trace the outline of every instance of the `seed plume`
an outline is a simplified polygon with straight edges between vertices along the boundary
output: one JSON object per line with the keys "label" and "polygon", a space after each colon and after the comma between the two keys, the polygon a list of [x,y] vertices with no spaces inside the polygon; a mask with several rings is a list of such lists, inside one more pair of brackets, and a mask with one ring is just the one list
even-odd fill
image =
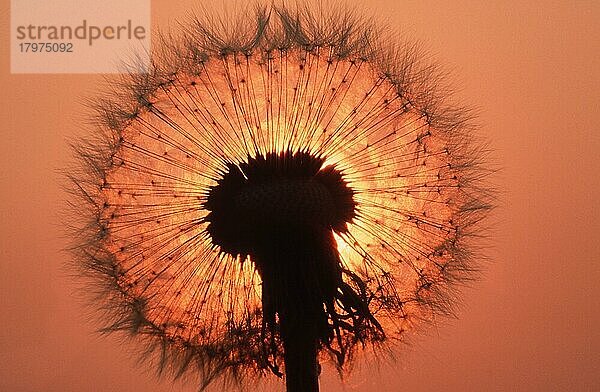
{"label": "seed plume", "polygon": [[[176,376],[197,375],[202,388],[217,380],[239,383],[271,374],[286,375],[290,392],[295,379],[317,372],[318,361],[331,360],[341,371],[362,350],[398,341],[442,314],[452,314],[458,285],[475,277],[479,224],[491,206],[482,149],[474,137],[470,111],[453,103],[442,86],[441,71],[420,59],[418,49],[348,11],[270,6],[256,8],[252,18],[246,13],[236,23],[194,18],[181,33],[161,39],[148,74],[124,74],[106,95],[95,100],[96,130],[73,145],[80,164],[70,171],[78,227],[73,248],[76,264],[97,290],[106,331],[123,331],[149,350],[161,368]],[[305,355],[315,358],[307,363],[297,360]]]}

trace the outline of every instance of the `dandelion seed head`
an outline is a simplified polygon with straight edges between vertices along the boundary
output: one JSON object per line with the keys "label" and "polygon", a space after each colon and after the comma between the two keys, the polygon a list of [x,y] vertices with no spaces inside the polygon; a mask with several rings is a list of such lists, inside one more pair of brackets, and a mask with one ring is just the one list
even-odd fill
{"label": "dandelion seed head", "polygon": [[[155,54],[149,74],[127,74],[97,106],[98,132],[75,146],[82,165],[72,176],[82,222],[74,252],[82,272],[101,288],[107,331],[125,331],[159,353],[159,365],[179,376],[185,373],[199,374],[203,386],[219,378],[240,380],[247,376],[280,374],[283,363],[280,317],[284,305],[305,306],[316,321],[322,358],[329,358],[341,368],[365,347],[398,340],[441,314],[452,313],[456,284],[474,276],[472,236],[489,207],[481,151],[473,137],[469,111],[451,104],[441,95],[435,69],[419,61],[415,46],[395,44],[379,29],[348,12],[312,13],[305,9],[258,7],[253,21],[227,29],[197,18],[178,39],[163,40]],[[304,258],[326,261],[299,267],[286,259],[284,250],[299,246],[285,241],[291,234],[302,233]],[[287,279],[310,270],[303,282],[314,294],[312,298],[281,298]],[[271,246],[274,241],[283,244],[278,251]]]}

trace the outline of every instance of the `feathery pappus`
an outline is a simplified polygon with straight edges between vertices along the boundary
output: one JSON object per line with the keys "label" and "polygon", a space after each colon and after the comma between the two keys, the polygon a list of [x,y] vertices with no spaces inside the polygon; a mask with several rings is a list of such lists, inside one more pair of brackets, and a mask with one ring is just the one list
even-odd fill
{"label": "feathery pappus", "polygon": [[341,369],[361,351],[403,339],[405,334],[433,321],[436,315],[452,314],[456,288],[475,276],[480,222],[490,208],[491,193],[486,184],[485,151],[474,135],[471,111],[452,102],[442,85],[444,73],[421,59],[419,49],[346,10],[310,11],[308,7],[262,6],[232,23],[211,19],[194,19],[180,34],[163,38],[153,53],[149,73],[123,75],[106,94],[94,101],[96,130],[73,145],[80,164],[69,172],[76,215],[75,265],[96,289],[95,303],[104,311],[105,330],[126,332],[174,376],[197,375],[202,388],[217,380],[240,382],[271,374],[285,375],[289,390],[318,390],[318,385],[297,387],[303,378],[317,378],[319,360],[330,360]]}

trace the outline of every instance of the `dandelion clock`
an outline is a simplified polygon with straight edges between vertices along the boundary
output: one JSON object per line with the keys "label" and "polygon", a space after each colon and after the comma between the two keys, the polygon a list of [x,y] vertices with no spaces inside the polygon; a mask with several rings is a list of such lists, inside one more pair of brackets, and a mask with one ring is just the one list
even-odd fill
{"label": "dandelion clock", "polygon": [[96,127],[74,145],[79,164],[69,171],[77,217],[73,261],[93,296],[92,306],[102,311],[103,330],[130,337],[148,360],[174,376],[194,376],[201,389],[216,381],[225,382],[228,388],[242,388],[263,377],[283,377],[288,391],[317,392],[321,363],[330,362],[343,372],[356,356],[392,345],[435,320],[437,315],[452,314],[457,287],[474,276],[481,220],[490,208],[481,149],[472,134],[470,111],[449,101],[446,89],[440,88],[440,71],[420,60],[417,49],[347,11],[323,11],[273,6],[257,8],[253,16],[244,15],[244,23],[227,23],[231,19],[196,19],[171,37],[164,37],[154,50],[148,74],[126,74],[113,83],[109,93],[94,98]]}

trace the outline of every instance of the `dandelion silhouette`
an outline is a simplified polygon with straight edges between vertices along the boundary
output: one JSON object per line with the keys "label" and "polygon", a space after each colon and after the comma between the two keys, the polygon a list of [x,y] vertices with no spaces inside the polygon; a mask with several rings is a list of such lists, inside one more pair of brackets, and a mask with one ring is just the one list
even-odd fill
{"label": "dandelion silhouette", "polygon": [[125,331],[155,355],[160,368],[179,375],[198,374],[202,389],[217,379],[239,382],[272,373],[286,378],[287,391],[318,391],[319,360],[330,360],[342,369],[361,349],[403,339],[405,333],[452,311],[456,284],[472,277],[473,237],[489,205],[479,147],[473,140],[468,110],[450,104],[439,87],[439,72],[418,60],[418,51],[346,11],[312,13],[308,10],[271,6],[257,9],[253,23],[210,22],[196,19],[179,38],[162,39],[148,74],[126,74],[108,96],[97,100],[98,131],[74,146],[82,164],[71,176],[77,195],[77,214],[84,218],[74,250],[79,268],[95,285],[108,331]]}

